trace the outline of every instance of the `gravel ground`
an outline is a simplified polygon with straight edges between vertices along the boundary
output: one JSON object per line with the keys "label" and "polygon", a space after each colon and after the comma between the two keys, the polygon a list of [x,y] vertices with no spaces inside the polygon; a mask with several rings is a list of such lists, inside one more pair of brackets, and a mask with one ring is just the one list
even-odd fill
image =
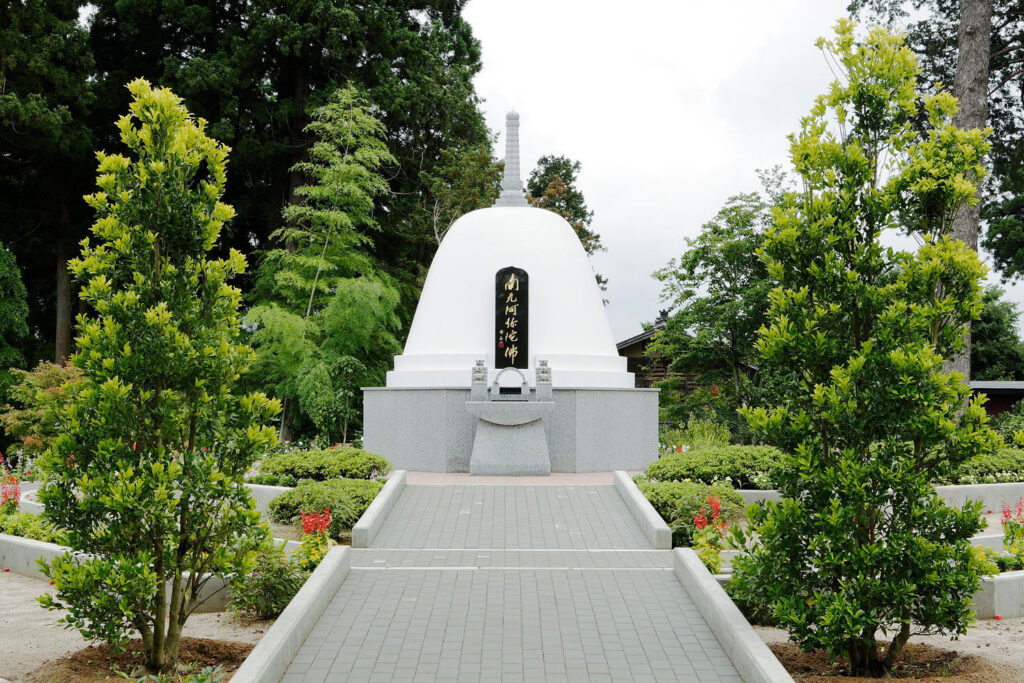
{"label": "gravel ground", "polygon": [[[76,632],[63,629],[57,622],[62,613],[43,610],[34,599],[51,589],[47,582],[5,572],[0,574],[0,602],[3,606],[0,612],[0,677],[15,682],[48,661],[91,645]],[[191,637],[250,643],[257,643],[271,623],[266,621],[245,626],[227,614],[214,613],[193,615],[186,624],[183,634]]]}

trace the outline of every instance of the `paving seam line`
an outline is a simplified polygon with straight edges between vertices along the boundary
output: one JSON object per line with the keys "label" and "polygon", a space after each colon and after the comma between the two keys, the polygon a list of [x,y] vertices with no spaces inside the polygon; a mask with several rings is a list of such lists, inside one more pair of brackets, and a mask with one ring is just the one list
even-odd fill
{"label": "paving seam line", "polygon": [[497,552],[509,553],[514,552],[560,552],[565,553],[569,552],[588,553],[661,553],[671,549],[633,548],[602,549],[596,548],[581,549],[577,548],[449,548],[397,548],[374,546],[368,550],[392,552],[484,552],[488,553]]}
{"label": "paving seam line", "polygon": [[615,488],[650,542],[654,549],[672,549],[672,534],[671,530],[626,472],[621,470],[614,472],[614,484]]}
{"label": "paving seam line", "polygon": [[686,591],[744,681],[748,683],[793,683],[793,679],[767,646],[761,639],[692,549],[688,548],[675,548],[674,553],[674,572],[682,587]]}
{"label": "paving seam line", "polygon": [[539,566],[398,566],[388,567],[353,565],[351,570],[396,571],[488,571],[492,570],[503,571],[608,571],[632,572],[641,571],[674,571],[669,567],[561,567]]}
{"label": "paving seam line", "polygon": [[406,470],[397,470],[391,476],[360,518],[352,528],[351,541],[353,548],[368,548],[379,532],[392,508],[406,487],[407,475]]}
{"label": "paving seam line", "polygon": [[296,595],[247,657],[231,679],[235,683],[279,683],[298,652],[350,571],[351,559],[351,549],[345,546],[335,546],[330,550]]}

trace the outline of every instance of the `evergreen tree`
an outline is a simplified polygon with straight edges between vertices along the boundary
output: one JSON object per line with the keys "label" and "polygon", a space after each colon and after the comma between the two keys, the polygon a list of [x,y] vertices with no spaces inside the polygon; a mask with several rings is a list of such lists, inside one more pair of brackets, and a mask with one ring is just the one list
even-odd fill
{"label": "evergreen tree", "polygon": [[494,159],[489,144],[474,147],[449,149],[442,152],[441,162],[432,173],[425,173],[424,178],[433,203],[427,206],[436,239],[439,244],[449,228],[459,217],[471,211],[492,206],[500,194],[503,169],[503,163]]}
{"label": "evergreen tree", "polygon": [[458,146],[490,145],[471,79],[480,70],[480,46],[462,16],[465,0],[374,0],[355,6],[335,0],[257,0],[245,3],[224,3],[205,0],[153,3],[148,0],[97,0],[91,33],[100,80],[101,121],[123,107],[121,84],[140,75],[172,88],[210,123],[210,132],[233,147],[232,184],[226,197],[240,212],[228,241],[237,249],[267,248],[284,206],[299,203],[294,191],[307,182],[299,166],[316,138],[304,131],[313,110],[327,102],[334,90],[351,84],[364,92],[386,129],[389,149],[394,157],[386,172],[392,194],[387,212],[377,212],[378,230],[368,247],[402,292],[402,320],[410,322],[423,275],[436,247],[424,178],[443,162],[442,151]]}
{"label": "evergreen tree", "polygon": [[18,256],[30,301],[29,324],[37,344],[49,346],[48,353],[42,348],[27,349],[32,362],[47,354],[63,365],[71,351],[72,291],[66,264],[75,243],[84,235],[89,222],[87,208],[79,199],[89,186],[89,166],[95,142],[87,121],[94,98],[88,83],[94,69],[85,31],[78,24],[79,11],[87,3],[74,0],[24,0],[0,4],[0,151],[0,213],[6,245]]}
{"label": "evergreen tree", "polygon": [[1003,299],[1003,290],[991,286],[984,293],[982,310],[979,317],[974,323],[972,329],[973,341],[971,359],[971,375],[973,379],[984,381],[1024,381],[1024,343],[1020,338],[1017,330],[1020,314],[1014,302]]}
{"label": "evergreen tree", "polygon": [[25,298],[26,292],[13,254],[0,241],[0,406],[7,397],[7,392],[13,380],[9,369],[24,366],[24,358],[21,348],[28,333],[26,321],[28,310]]}
{"label": "evergreen tree", "polygon": [[[839,22],[834,40],[822,41],[840,75],[791,137],[791,157],[805,191],[788,195],[765,238],[763,253],[770,276],[780,284],[770,295],[769,321],[758,343],[763,372],[780,380],[783,401],[744,412],[754,432],[789,454],[778,477],[782,501],[751,509],[752,554],[735,562],[737,595],[770,604],[779,622],[802,647],[848,658],[852,675],[887,677],[912,634],[964,632],[971,621],[971,600],[978,589],[979,567],[971,552],[970,538],[982,527],[978,504],[951,509],[939,499],[932,483],[996,444],[996,435],[984,425],[986,413],[957,373],[944,373],[942,363],[963,348],[963,329],[981,310],[983,266],[974,251],[952,235],[953,216],[975,197],[973,178],[984,176],[985,133],[960,129],[952,123],[957,101],[947,92],[924,97],[917,91],[918,61],[899,36],[875,27],[859,42],[849,21]],[[885,230],[899,230],[916,237],[921,245],[914,253],[884,248],[879,240]],[[892,632],[890,646],[882,647],[875,638]]]}
{"label": "evergreen tree", "polygon": [[[701,390],[687,401],[674,390],[680,381],[672,379],[660,383],[662,414],[674,423],[685,423],[693,412],[702,418],[714,417],[727,423],[732,434],[741,435],[747,428],[735,409],[757,402],[758,378],[750,372],[760,364],[755,346],[759,330],[766,321],[768,294],[772,287],[765,265],[757,254],[763,243],[764,232],[771,222],[771,205],[758,193],[732,196],[712,220],[704,224],[698,237],[686,240],[687,252],[653,274],[663,284],[661,299],[670,305],[665,329],[656,334],[647,350],[648,357],[663,357],[669,371],[675,373],[698,373]],[[693,400],[709,397],[713,405],[696,406]]]}
{"label": "evergreen tree", "polygon": [[78,351],[71,360],[82,372],[81,380],[68,388],[68,403],[60,410],[58,435],[39,463],[48,476],[40,495],[47,519],[67,532],[68,545],[76,550],[43,566],[56,591],[39,599],[46,608],[68,610],[60,620],[89,638],[119,643],[135,630],[142,638],[146,669],[152,673],[174,671],[182,629],[211,577],[244,570],[249,555],[267,537],[243,480],[249,468],[274,442],[273,428],[262,426],[280,407],[262,394],[239,395],[233,387],[252,361],[253,351],[238,341],[240,292],[226,283],[245,269],[245,257],[232,249],[224,260],[207,258],[234,209],[222,202],[228,149],[204,134],[205,122],[193,119],[175,94],[138,79],[128,86],[135,99],[117,125],[128,155],[98,153],[98,191],[86,198],[98,216],[80,257],[69,264],[95,316],[79,316]]}

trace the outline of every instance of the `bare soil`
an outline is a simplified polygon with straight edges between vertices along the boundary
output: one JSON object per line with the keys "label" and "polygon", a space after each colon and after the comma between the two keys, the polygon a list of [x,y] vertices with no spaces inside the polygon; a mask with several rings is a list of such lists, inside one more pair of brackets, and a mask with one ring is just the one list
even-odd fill
{"label": "bare soil", "polygon": [[[27,683],[93,683],[115,679],[124,680],[117,672],[124,672],[129,674],[139,666],[143,660],[141,640],[132,640],[122,652],[114,652],[110,646],[105,644],[88,647],[46,663],[27,675],[23,680]],[[197,672],[206,667],[219,667],[223,673],[222,681],[228,681],[254,646],[250,644],[186,637],[181,640],[179,658],[182,665],[181,672]]]}
{"label": "bare soil", "polygon": [[[1024,617],[1009,621],[981,621],[956,642],[942,636],[920,636],[912,638],[901,657],[892,678],[912,680],[920,682],[967,683],[1020,683],[1024,678]],[[844,661],[830,663],[827,654],[820,652],[805,653],[787,639],[786,633],[778,629],[763,627],[754,628],[795,679],[801,683],[833,683],[869,680],[850,676]]]}

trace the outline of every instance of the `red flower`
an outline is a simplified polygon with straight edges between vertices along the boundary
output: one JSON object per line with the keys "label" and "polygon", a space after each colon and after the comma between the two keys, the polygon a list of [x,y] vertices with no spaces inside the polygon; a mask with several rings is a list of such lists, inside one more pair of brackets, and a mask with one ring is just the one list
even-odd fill
{"label": "red flower", "polygon": [[705,508],[702,506],[700,513],[694,515],[694,524],[697,529],[702,529],[707,526],[708,522],[705,512]]}
{"label": "red flower", "polygon": [[712,514],[712,519],[716,521],[719,516],[721,504],[720,499],[710,494],[708,496],[708,502],[710,506]]}
{"label": "red flower", "polygon": [[301,521],[304,534],[325,534],[331,523],[331,518],[330,509],[329,507],[320,513],[309,513],[303,512]]}

